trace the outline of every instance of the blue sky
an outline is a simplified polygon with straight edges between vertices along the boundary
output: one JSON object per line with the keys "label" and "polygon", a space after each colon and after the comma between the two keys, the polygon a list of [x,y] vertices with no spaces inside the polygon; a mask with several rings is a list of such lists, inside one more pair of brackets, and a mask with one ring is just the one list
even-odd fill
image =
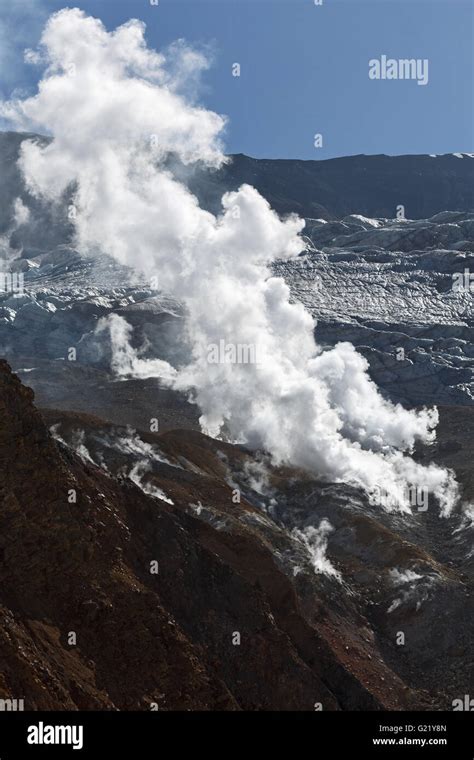
{"label": "blue sky", "polygon": [[[178,38],[213,50],[213,65],[206,75],[201,100],[206,106],[230,117],[225,140],[228,152],[242,152],[259,157],[325,158],[361,153],[423,153],[474,152],[474,21],[473,0],[323,0],[322,6],[314,6],[314,0],[159,0],[158,6],[150,6],[150,0],[79,0],[71,4],[101,18],[109,30],[134,16],[146,21],[148,45],[159,48]],[[22,48],[35,46],[47,14],[68,4],[55,0],[0,0],[0,94],[8,97],[14,89],[31,90],[39,71],[22,63]],[[368,78],[368,61],[384,54],[395,59],[412,58],[429,60],[429,83],[420,87],[415,80],[373,81]],[[314,134],[323,134],[323,148],[314,148]],[[241,77],[232,77],[232,63],[240,63]]]}

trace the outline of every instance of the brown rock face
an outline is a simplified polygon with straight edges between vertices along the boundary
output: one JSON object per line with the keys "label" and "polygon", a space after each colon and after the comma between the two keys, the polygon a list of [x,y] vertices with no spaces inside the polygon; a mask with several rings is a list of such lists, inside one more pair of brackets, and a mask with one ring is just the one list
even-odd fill
{"label": "brown rock face", "polygon": [[[25,699],[25,709],[39,709],[292,710],[313,710],[318,702],[325,709],[403,709],[430,705],[428,695],[409,687],[380,654],[376,637],[361,608],[321,576],[293,575],[281,560],[291,549],[292,539],[280,525],[262,517],[245,498],[234,505],[223,461],[242,467],[251,456],[241,449],[211,440],[193,431],[175,431],[156,437],[166,460],[147,485],[162,489],[173,503],[148,495],[120,471],[120,461],[104,470],[84,460],[52,437],[40,413],[34,408],[32,391],[24,387],[3,360],[0,369],[0,699]],[[48,412],[48,425],[61,420],[63,436],[75,426],[110,438],[113,427],[87,415]]]}
{"label": "brown rock face", "polygon": [[[123,518],[146,500],[138,489],[119,486],[95,468],[86,468],[77,458],[59,450],[32,404],[33,396],[2,361],[0,368],[0,428],[1,558],[0,573],[2,611],[0,669],[2,675],[0,690],[2,698],[25,698],[25,709],[65,709],[137,708],[151,702],[182,709],[235,704],[224,686],[208,672],[194,646],[163,607],[158,594],[159,576],[149,576],[147,588],[122,558],[131,551],[130,531]],[[143,556],[144,574],[154,554]]]}

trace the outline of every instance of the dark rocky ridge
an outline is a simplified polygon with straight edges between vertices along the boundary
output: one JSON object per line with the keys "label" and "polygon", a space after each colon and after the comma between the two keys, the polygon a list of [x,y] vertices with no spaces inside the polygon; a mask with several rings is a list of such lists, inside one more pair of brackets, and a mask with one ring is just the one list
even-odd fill
{"label": "dark rocky ridge", "polygon": [[[241,154],[229,156],[230,162],[218,171],[196,168],[192,174],[188,167],[183,172],[183,178],[205,207],[215,212],[220,212],[222,193],[236,189],[244,182],[256,187],[279,214],[296,213],[304,218],[336,219],[353,213],[371,217],[395,218],[397,206],[403,204],[408,219],[426,218],[445,210],[469,211],[474,209],[474,159],[465,154],[432,156],[424,155],[389,156],[385,155],[360,155],[323,160],[257,159]],[[29,224],[15,233],[11,241],[12,247],[29,249],[29,256],[36,248],[48,250],[68,241],[72,230],[62,207],[51,207],[32,197],[25,188],[17,163],[21,143],[25,139],[43,140],[47,138],[28,133],[0,132],[0,234],[7,232],[12,220],[12,202],[19,196],[32,213]],[[179,177],[180,166],[172,165]]]}
{"label": "dark rocky ridge", "polygon": [[279,214],[295,213],[304,218],[336,219],[349,214],[359,214],[370,217],[395,217],[397,206],[404,205],[406,217],[410,219],[426,218],[444,210],[474,210],[474,159],[465,155],[462,159],[450,154],[433,157],[426,155],[389,156],[385,155],[360,155],[323,160],[257,159],[241,154],[230,156],[231,162],[218,172],[200,172],[189,184],[204,203],[215,212],[219,209],[222,191],[235,189],[244,182],[254,185]]}
{"label": "dark rocky ridge", "polygon": [[[262,510],[262,498],[243,477],[253,460],[249,452],[190,431],[134,435],[154,450],[153,465],[139,488],[126,476],[134,462],[116,445],[132,432],[83,414],[47,411],[47,421],[69,446],[54,441],[33,402],[33,393],[0,361],[0,607],[0,698],[25,698],[25,709],[149,709],[153,701],[162,709],[311,709],[320,701],[325,710],[437,708],[470,688],[472,656],[466,643],[469,637],[468,576],[458,562],[451,569],[442,557],[408,541],[406,532],[419,533],[421,545],[429,537],[421,523],[416,527],[379,520],[353,490],[301,480],[301,485],[284,492],[299,473],[273,472],[272,487],[278,494],[279,517]],[[343,583],[313,571],[306,552],[281,519],[290,507],[296,525],[331,514],[337,526],[327,554],[342,574]],[[387,572],[394,564],[422,567],[438,574],[441,596],[429,595],[419,610],[410,603],[402,604],[393,621],[385,611],[393,596]],[[437,621],[439,636],[425,646],[442,603],[450,625]],[[232,503],[229,472],[238,480],[243,496],[240,504]],[[393,644],[396,630],[406,630],[410,642],[403,653]],[[175,504],[145,494],[143,488],[160,488]],[[74,432],[81,429],[82,458],[74,454]],[[149,562],[159,561],[159,575],[150,575]],[[77,490],[77,504],[68,503],[68,490]],[[232,646],[232,633],[241,632],[241,646]],[[77,633],[77,646],[68,645],[68,632]],[[107,473],[90,460],[101,457]],[[441,522],[433,515],[433,532]]]}

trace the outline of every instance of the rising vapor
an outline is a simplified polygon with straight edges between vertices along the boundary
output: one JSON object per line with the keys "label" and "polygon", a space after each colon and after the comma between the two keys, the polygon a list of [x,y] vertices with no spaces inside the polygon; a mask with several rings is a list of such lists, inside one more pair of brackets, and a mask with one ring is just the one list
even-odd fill
{"label": "rising vapor", "polygon": [[[385,401],[368,375],[367,361],[347,342],[325,352],[314,343],[314,320],[301,304],[290,302],[289,287],[269,271],[272,262],[297,256],[304,247],[300,234],[305,223],[293,215],[282,221],[253,187],[246,185],[222,197],[222,212],[218,217],[200,208],[197,200],[170,168],[170,155],[184,166],[200,163],[216,168],[225,161],[221,139],[226,119],[195,104],[183,95],[185,74],[195,77],[206,65],[205,59],[181,44],[161,54],[146,48],[143,23],[133,20],[111,32],[76,8],[54,13],[45,27],[39,53],[47,66],[36,96],[4,103],[0,113],[18,128],[49,133],[54,139],[46,146],[25,140],[20,161],[30,191],[54,202],[74,187],[77,247],[84,252],[104,251],[131,268],[159,278],[160,288],[175,295],[185,306],[192,353],[188,365],[175,372],[162,362],[153,367],[156,376],[165,370],[166,382],[189,394],[200,407],[202,430],[216,437],[225,429],[232,440],[269,452],[274,462],[295,465],[315,475],[360,486],[370,493],[381,486],[392,495],[401,510],[409,511],[405,485],[429,489],[439,499],[442,512],[447,514],[457,498],[457,486],[452,474],[434,465],[422,467],[409,456],[416,441],[432,442],[438,418],[436,410],[409,411]],[[149,369],[130,349],[128,328],[116,320],[112,324],[118,372],[145,375]],[[233,345],[256,346],[262,359],[258,363],[209,362],[209,346],[222,342]]]}

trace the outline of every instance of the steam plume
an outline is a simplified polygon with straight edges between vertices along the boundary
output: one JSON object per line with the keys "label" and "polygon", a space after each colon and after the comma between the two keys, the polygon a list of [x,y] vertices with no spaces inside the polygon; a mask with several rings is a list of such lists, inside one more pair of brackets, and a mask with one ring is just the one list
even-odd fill
{"label": "steam plume", "polygon": [[[192,67],[192,76],[207,63],[182,44],[160,55],[146,47],[143,24],[134,20],[108,33],[101,22],[76,9],[56,12],[48,21],[41,40],[41,55],[47,66],[36,96],[3,104],[1,113],[18,127],[51,133],[54,139],[47,147],[24,141],[20,163],[31,191],[56,201],[71,185],[75,187],[77,246],[84,251],[103,250],[125,265],[159,278],[161,287],[181,300],[187,311],[187,325],[193,356],[171,381],[177,389],[189,391],[202,411],[201,422],[203,430],[216,437],[225,425],[232,439],[269,452],[276,463],[288,463],[333,480],[349,482],[370,491],[382,485],[396,499],[401,509],[410,510],[405,496],[407,483],[434,491],[446,513],[457,498],[457,486],[451,474],[434,465],[422,467],[409,456],[416,440],[431,442],[437,421],[436,410],[409,411],[385,401],[367,374],[367,363],[348,342],[324,352],[313,341],[314,321],[301,304],[290,302],[289,288],[281,278],[272,277],[269,266],[275,259],[295,257],[302,249],[303,221],[293,215],[282,221],[253,187],[246,185],[222,197],[222,213],[217,217],[200,208],[197,200],[173,174],[164,159],[172,153],[184,165],[200,162],[217,167],[225,160],[220,139],[226,119],[193,104],[182,95],[184,74]],[[209,361],[209,348],[223,341],[232,346],[255,346],[260,362]],[[134,370],[126,333],[121,356]]]}

